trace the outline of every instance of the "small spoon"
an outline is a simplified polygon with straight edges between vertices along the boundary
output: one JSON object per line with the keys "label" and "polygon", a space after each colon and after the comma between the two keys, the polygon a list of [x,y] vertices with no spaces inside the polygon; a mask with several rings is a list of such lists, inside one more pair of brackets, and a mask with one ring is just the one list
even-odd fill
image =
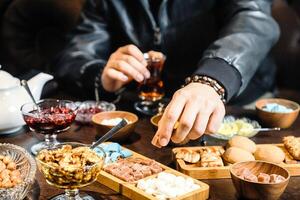
{"label": "small spoon", "polygon": [[38,110],[39,112],[39,106],[38,106],[36,101],[35,100],[31,91],[28,85],[26,80],[21,80],[21,84],[25,89],[31,98],[33,102]]}
{"label": "small spoon", "polygon": [[273,127],[275,128],[257,128],[252,130],[256,131],[260,131],[258,132],[263,131],[279,131],[282,129],[278,127]]}
{"label": "small spoon", "polygon": [[92,149],[93,149],[99,145],[100,144],[106,141],[112,137],[122,128],[128,124],[126,120],[124,119],[122,119],[121,122],[120,122],[115,126],[111,129],[104,135],[98,140],[89,147]]}
{"label": "small spoon", "polygon": [[100,100],[99,93],[99,80],[100,82],[99,77],[96,77],[95,82],[94,84],[95,88],[94,92],[95,94],[96,105],[98,105]]}

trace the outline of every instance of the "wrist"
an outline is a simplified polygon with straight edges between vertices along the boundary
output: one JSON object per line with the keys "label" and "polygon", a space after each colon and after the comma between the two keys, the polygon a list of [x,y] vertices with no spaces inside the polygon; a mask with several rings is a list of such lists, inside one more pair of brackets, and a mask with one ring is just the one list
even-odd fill
{"label": "wrist", "polygon": [[194,76],[187,77],[185,80],[185,85],[184,83],[183,87],[191,83],[200,83],[209,86],[218,94],[220,98],[223,103],[226,103],[226,92],[223,86],[217,81],[207,76],[203,75],[192,75]]}
{"label": "wrist", "polygon": [[111,102],[115,103],[119,101],[123,92],[125,88],[115,89],[116,90],[109,88],[105,88],[105,84],[102,78],[102,74],[99,74],[99,75],[95,77],[95,84],[94,82],[95,88],[95,95],[96,99],[104,98]]}

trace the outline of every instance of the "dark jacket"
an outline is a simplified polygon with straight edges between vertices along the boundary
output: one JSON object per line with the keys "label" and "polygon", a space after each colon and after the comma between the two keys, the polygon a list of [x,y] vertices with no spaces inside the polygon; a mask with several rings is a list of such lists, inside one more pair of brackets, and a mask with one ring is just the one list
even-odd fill
{"label": "dark jacket", "polygon": [[[99,76],[111,53],[121,46],[129,44],[135,44],[144,52],[152,49],[162,51],[167,57],[164,70],[164,79],[167,91],[171,93],[181,85],[185,77],[195,73],[209,76],[217,80],[225,87],[228,100],[245,89],[251,80],[264,90],[270,89],[274,76],[274,65],[269,63],[263,67],[259,67],[271,48],[279,37],[279,28],[270,14],[272,0],[163,0],[158,8],[152,5],[151,0],[89,0],[86,4],[80,23],[71,35],[69,45],[57,58],[54,64],[56,75],[63,81],[65,86],[71,86],[77,93],[79,88],[86,94],[93,91],[95,77]],[[252,79],[256,72],[256,78]]]}

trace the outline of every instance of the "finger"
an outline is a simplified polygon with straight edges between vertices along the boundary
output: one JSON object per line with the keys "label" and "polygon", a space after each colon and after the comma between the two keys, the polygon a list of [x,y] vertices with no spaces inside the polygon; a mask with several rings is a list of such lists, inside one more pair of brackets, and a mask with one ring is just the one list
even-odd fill
{"label": "finger", "polygon": [[125,82],[129,80],[129,79],[126,75],[121,72],[116,70],[113,68],[108,68],[107,71],[107,76],[111,78],[112,79],[117,80],[123,82]]}
{"label": "finger", "polygon": [[175,133],[171,138],[174,143],[179,143],[183,141],[186,138],[193,126],[193,125],[198,113],[198,109],[195,109],[199,106],[197,104],[198,102],[191,100],[189,100],[187,104],[185,106],[183,113],[182,113],[179,121],[179,125]]}
{"label": "finger", "polygon": [[122,53],[130,55],[134,57],[139,61],[143,63],[144,65],[148,65],[147,64],[146,60],[145,60],[142,52],[134,45],[130,44],[131,45],[127,45],[119,48],[118,51],[122,52]]}
{"label": "finger", "polygon": [[142,82],[144,80],[144,76],[137,70],[126,62],[122,60],[117,60],[112,63],[112,67],[117,70],[121,72],[126,75],[131,77],[138,82]]}
{"label": "finger", "polygon": [[225,109],[223,103],[221,103],[220,106],[217,107],[212,114],[209,120],[207,128],[207,132],[209,133],[213,133],[217,132],[220,127],[222,122],[225,115]]}
{"label": "finger", "polygon": [[153,138],[151,143],[153,143],[151,144],[157,147],[160,148],[163,146],[160,145],[158,140],[159,140],[158,134],[157,136],[156,134]]}
{"label": "finger", "polygon": [[177,95],[178,96],[175,95],[172,100],[167,107],[161,119],[159,124],[157,133],[156,133],[159,137],[159,144],[162,146],[166,146],[168,143],[171,137],[173,130],[173,126],[174,128],[175,124],[179,118],[185,105],[185,98],[182,97]]}
{"label": "finger", "polygon": [[209,107],[202,107],[199,112],[196,119],[190,134],[187,136],[192,140],[194,140],[200,137],[204,134],[210,117],[213,109]]}
{"label": "finger", "polygon": [[149,70],[148,70],[146,65],[145,65],[139,61],[134,57],[129,55],[123,54],[121,58],[121,60],[124,60],[125,61],[130,65],[140,72],[146,79],[150,78],[150,74]]}

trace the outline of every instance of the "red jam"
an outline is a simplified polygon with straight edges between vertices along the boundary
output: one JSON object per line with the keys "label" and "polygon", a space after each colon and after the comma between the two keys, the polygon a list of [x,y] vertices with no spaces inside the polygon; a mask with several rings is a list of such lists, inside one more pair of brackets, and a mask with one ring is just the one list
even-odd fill
{"label": "red jam", "polygon": [[78,113],[83,114],[95,114],[103,111],[101,110],[103,109],[101,109],[97,107],[90,107],[92,108],[88,108],[80,109],[78,112]]}
{"label": "red jam", "polygon": [[40,111],[35,110],[30,112],[30,115],[26,115],[25,114],[24,119],[28,126],[35,131],[43,133],[54,132],[58,132],[63,130],[69,127],[74,120],[76,116],[76,115],[73,110],[65,107],[50,107],[52,108],[43,109]]}
{"label": "red jam", "polygon": [[89,108],[85,108],[79,109],[77,114],[76,121],[77,121],[84,124],[85,123],[90,123],[91,121],[92,116],[95,114],[104,111],[101,108],[97,107],[91,107]]}

